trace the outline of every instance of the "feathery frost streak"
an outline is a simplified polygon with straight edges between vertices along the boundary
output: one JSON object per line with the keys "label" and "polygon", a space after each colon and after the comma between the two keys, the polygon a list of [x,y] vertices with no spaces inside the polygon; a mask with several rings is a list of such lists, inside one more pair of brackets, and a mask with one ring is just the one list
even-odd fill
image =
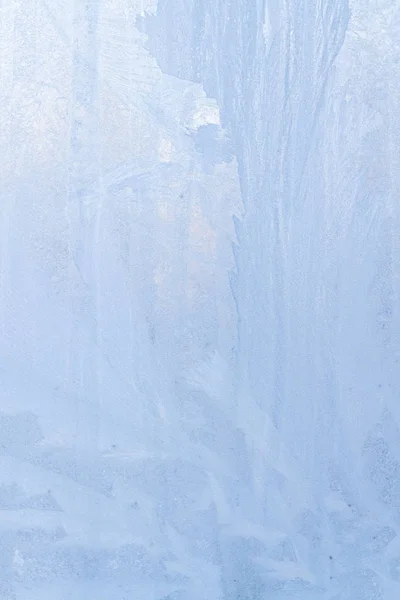
{"label": "feathery frost streak", "polygon": [[1,0],[0,15],[0,600],[133,600],[397,600],[400,592],[400,369],[400,224],[399,203],[400,9],[387,0],[128,0]]}

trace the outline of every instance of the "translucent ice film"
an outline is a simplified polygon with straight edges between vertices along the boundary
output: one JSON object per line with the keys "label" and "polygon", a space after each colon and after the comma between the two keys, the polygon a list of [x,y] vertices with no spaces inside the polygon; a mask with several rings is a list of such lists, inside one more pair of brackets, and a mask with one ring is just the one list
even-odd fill
{"label": "translucent ice film", "polygon": [[0,600],[399,600],[400,591],[400,3],[390,0],[0,0]]}

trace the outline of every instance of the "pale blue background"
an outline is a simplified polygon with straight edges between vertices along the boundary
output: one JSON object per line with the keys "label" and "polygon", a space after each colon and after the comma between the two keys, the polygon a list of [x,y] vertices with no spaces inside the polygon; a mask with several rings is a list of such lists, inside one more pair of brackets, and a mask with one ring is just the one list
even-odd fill
{"label": "pale blue background", "polygon": [[0,10],[0,600],[397,600],[400,596],[400,344],[400,127],[400,7],[396,2],[352,0],[169,0],[98,0],[2,0]]}

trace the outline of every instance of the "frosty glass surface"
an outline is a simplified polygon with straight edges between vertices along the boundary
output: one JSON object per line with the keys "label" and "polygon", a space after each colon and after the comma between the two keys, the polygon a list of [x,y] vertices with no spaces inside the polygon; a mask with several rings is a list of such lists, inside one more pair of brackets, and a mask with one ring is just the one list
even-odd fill
{"label": "frosty glass surface", "polygon": [[343,0],[0,0],[0,600],[397,600],[400,596],[400,406],[400,128],[400,8],[396,2]]}

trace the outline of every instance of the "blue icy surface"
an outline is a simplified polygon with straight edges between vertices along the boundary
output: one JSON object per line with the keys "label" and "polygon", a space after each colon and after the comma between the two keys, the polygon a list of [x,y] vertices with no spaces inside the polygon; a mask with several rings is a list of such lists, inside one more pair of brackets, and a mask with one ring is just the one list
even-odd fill
{"label": "blue icy surface", "polygon": [[345,0],[102,0],[2,0],[0,10],[0,600],[398,600],[400,593],[400,203],[400,10],[393,1]]}

